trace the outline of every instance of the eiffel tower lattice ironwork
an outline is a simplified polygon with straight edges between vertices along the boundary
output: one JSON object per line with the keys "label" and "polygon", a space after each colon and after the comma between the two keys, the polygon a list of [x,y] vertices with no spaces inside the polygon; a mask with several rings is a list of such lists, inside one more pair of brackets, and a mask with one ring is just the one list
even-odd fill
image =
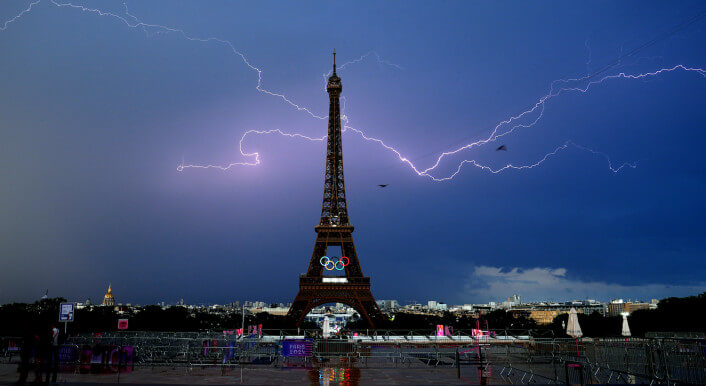
{"label": "eiffel tower lattice ironwork", "polygon": [[[345,191],[342,156],[342,135],[340,109],[341,79],[337,76],[334,50],[333,74],[328,78],[327,89],[330,102],[323,200],[320,223],[315,228],[317,236],[313,253],[306,274],[300,276],[299,291],[290,308],[288,314],[299,326],[308,312],[315,307],[328,303],[342,303],[354,308],[372,328],[382,315],[370,289],[370,278],[364,276],[357,256],[352,236],[354,228],[349,222]],[[323,276],[324,268],[321,262],[322,257],[327,255],[328,246],[340,246],[341,254],[349,259],[348,263],[344,268],[345,276]]]}

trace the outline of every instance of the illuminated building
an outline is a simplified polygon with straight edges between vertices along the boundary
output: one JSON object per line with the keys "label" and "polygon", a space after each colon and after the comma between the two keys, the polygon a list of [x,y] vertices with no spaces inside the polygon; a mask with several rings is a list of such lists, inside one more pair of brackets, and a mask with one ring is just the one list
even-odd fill
{"label": "illuminated building", "polygon": [[111,285],[109,285],[109,287],[104,297],[102,304],[104,306],[114,306],[115,304],[115,300],[114,296],[112,292]]}
{"label": "illuminated building", "polygon": [[655,304],[652,308],[656,308],[656,304],[657,303],[649,303],[637,302],[625,301],[622,299],[617,299],[611,301],[608,305],[608,316],[620,316],[624,312],[629,314],[637,310],[644,309],[649,309],[651,308],[651,304]]}

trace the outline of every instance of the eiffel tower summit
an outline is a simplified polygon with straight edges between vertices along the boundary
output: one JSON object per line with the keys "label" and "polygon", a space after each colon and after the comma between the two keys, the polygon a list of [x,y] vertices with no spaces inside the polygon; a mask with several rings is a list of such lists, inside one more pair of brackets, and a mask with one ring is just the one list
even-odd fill
{"label": "eiffel tower summit", "polygon": [[[382,315],[372,294],[370,287],[370,278],[364,276],[357,255],[352,235],[354,228],[349,221],[345,190],[342,155],[342,136],[340,110],[340,95],[342,91],[341,78],[336,74],[335,49],[333,55],[333,70],[326,87],[330,101],[323,199],[320,222],[315,228],[317,235],[314,248],[306,274],[300,276],[299,291],[287,315],[299,325],[310,310],[323,304],[336,302],[345,304],[355,309],[364,320],[373,328]],[[332,256],[326,255],[330,246],[340,247],[341,256]],[[345,275],[337,276],[326,276],[323,271],[332,272],[340,271]]]}

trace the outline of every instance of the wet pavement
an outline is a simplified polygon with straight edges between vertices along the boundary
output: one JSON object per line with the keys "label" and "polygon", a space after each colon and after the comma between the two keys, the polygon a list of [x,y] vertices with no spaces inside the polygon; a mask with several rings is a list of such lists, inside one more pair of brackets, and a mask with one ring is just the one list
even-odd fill
{"label": "wet pavement", "polygon": [[[409,368],[400,367],[384,368],[363,368],[329,367],[309,368],[251,367],[235,367],[226,368],[202,367],[187,368],[183,367],[152,367],[138,368],[128,373],[91,374],[59,373],[57,380],[59,384],[159,384],[163,385],[192,384],[212,385],[219,384],[257,384],[300,385],[304,384],[319,385],[402,385],[433,384],[454,385],[479,384],[478,371],[474,368],[462,368],[462,378],[457,378],[456,368],[413,367]],[[0,384],[6,385],[13,384],[18,380],[17,365],[1,364],[0,369]],[[488,383],[496,384],[501,383],[499,379],[490,379]],[[28,385],[34,378],[34,374],[29,374]]]}

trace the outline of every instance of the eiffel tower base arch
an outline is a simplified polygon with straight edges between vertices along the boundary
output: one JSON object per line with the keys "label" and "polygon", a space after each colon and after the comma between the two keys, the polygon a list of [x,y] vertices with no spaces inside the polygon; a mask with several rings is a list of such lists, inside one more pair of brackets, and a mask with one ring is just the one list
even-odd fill
{"label": "eiffel tower base arch", "polygon": [[376,322],[380,321],[381,313],[375,301],[369,286],[352,284],[344,285],[339,284],[333,285],[326,283],[313,284],[305,283],[300,283],[300,290],[295,298],[289,311],[288,316],[294,320],[297,326],[300,326],[305,317],[312,309],[327,303],[342,303],[352,308],[357,311],[361,318],[369,324],[371,328],[375,328]]}

